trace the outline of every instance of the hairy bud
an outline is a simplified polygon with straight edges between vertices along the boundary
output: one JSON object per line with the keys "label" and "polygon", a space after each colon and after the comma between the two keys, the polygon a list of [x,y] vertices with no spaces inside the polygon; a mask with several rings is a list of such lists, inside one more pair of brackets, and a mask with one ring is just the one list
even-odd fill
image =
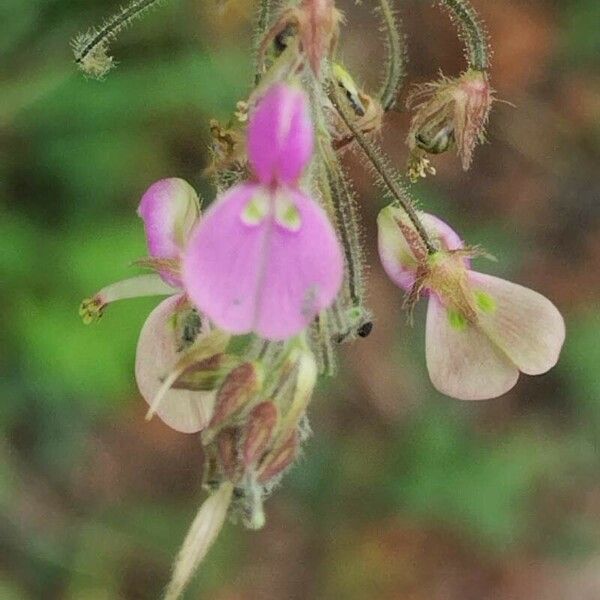
{"label": "hairy bud", "polygon": [[429,172],[434,172],[429,165],[425,155],[443,153],[455,144],[465,171],[470,167],[474,148],[483,137],[493,99],[493,94],[486,73],[482,71],[470,70],[455,79],[443,77],[438,81],[417,86],[407,100],[407,106],[414,110],[407,142],[411,152],[409,163],[409,175],[413,181]]}

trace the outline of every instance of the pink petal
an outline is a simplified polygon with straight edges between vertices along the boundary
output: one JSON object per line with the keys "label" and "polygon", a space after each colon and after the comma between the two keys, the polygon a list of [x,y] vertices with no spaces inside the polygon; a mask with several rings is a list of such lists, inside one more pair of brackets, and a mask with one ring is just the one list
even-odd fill
{"label": "pink petal", "polygon": [[[163,300],[149,315],[141,331],[138,343],[136,357],[135,374],[139,391],[149,405],[161,387],[164,377],[170,373],[179,357],[177,349],[180,342],[176,337],[172,318],[183,298],[182,294]],[[166,393],[157,410],[158,416],[171,428],[184,433],[193,433],[202,430],[208,423],[211,416],[215,393],[170,389]]]}
{"label": "pink petal", "polygon": [[283,84],[277,84],[272,86],[261,100],[251,116],[249,125],[247,142],[249,161],[259,181],[266,185],[276,182],[283,183],[293,183],[298,179],[311,157],[313,146],[313,130],[306,95],[300,89]]}
{"label": "pink petal", "polygon": [[[380,258],[385,271],[395,284],[405,290],[410,290],[414,283],[417,261],[402,232],[398,225],[398,221],[405,224],[414,232],[416,232],[406,214],[401,208],[390,205],[380,211],[377,221],[378,227],[378,246]],[[425,213],[418,214],[426,230],[433,239],[437,241],[443,249],[450,250],[458,249],[463,247],[463,242],[455,231],[443,221],[433,215]]]}
{"label": "pink petal", "polygon": [[199,218],[200,210],[198,197],[195,191],[185,180],[175,178],[161,180],[153,184],[144,194],[138,208],[138,215],[143,218],[149,252],[152,257],[164,259],[178,259],[186,243],[193,226]]}
{"label": "pink petal", "polygon": [[565,326],[563,318],[556,307],[544,296],[528,288],[496,277],[471,271],[468,276],[475,291],[483,292],[491,298],[493,306],[486,311],[479,311],[479,325],[488,336],[515,364],[524,373],[534,375],[546,372],[556,364],[565,338]]}
{"label": "pink petal", "polygon": [[437,390],[449,396],[463,400],[480,400],[492,398],[502,395],[514,386],[519,376],[519,370],[481,331],[472,325],[465,323],[462,328],[452,324],[446,310],[435,295],[431,294],[428,305],[426,329],[426,358],[430,379]]}
{"label": "pink petal", "polygon": [[[281,190],[278,199],[264,187],[252,184],[244,184],[233,189],[209,209],[193,233],[183,263],[183,280],[190,299],[218,326],[232,333],[240,334],[254,331],[265,338],[275,340],[288,338],[300,332],[322,310],[332,303],[340,287],[343,275],[343,258],[335,233],[325,213],[314,201],[293,190]],[[287,225],[276,206],[291,206],[294,217]],[[260,207],[249,216],[248,206]],[[261,213],[265,205],[267,212]]]}

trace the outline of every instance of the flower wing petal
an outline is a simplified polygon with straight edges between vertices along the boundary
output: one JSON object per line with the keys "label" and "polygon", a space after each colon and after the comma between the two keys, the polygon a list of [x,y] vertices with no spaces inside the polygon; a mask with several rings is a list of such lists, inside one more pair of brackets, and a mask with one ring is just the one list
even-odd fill
{"label": "flower wing petal", "polygon": [[426,358],[430,379],[437,390],[449,396],[463,400],[480,400],[492,398],[502,395],[516,384],[519,374],[517,367],[499,350],[490,341],[485,334],[466,322],[461,327],[451,323],[447,311],[433,293],[429,300],[426,327]]}
{"label": "flower wing petal", "polygon": [[267,339],[284,339],[298,333],[308,325],[318,313],[332,303],[340,288],[344,271],[342,251],[334,230],[324,210],[312,199],[295,190],[279,192],[297,210],[299,224],[287,227],[276,221],[272,223],[265,259],[264,276],[258,290],[259,297],[255,331]]}
{"label": "flower wing petal", "polygon": [[[138,215],[143,219],[149,253],[151,257],[159,259],[173,259],[178,260],[189,236],[190,232],[200,215],[200,206],[198,197],[194,189],[184,180],[177,178],[170,178],[157,181],[144,193],[138,208]],[[169,284],[175,285],[179,284],[178,278],[164,270],[160,270],[161,277]]]}
{"label": "flower wing petal", "polygon": [[[150,314],[141,330],[136,353],[135,375],[139,391],[149,405],[161,387],[163,378],[172,370],[178,358],[177,348],[179,343],[176,337],[172,318],[183,298],[181,294],[162,301]],[[203,392],[174,389],[168,389],[157,410],[157,414],[165,424],[178,431],[185,433],[193,433],[201,430],[210,422],[215,392]]]}
{"label": "flower wing petal", "polygon": [[544,296],[530,289],[500,278],[476,272],[469,272],[470,282],[476,293],[481,292],[493,300],[486,311],[479,310],[479,326],[488,336],[516,365],[524,374],[535,375],[546,372],[556,364],[565,338],[565,326],[563,318],[557,308]]}
{"label": "flower wing petal", "polygon": [[185,288],[192,301],[218,326],[234,334],[250,333],[254,325],[256,310],[256,290],[259,267],[262,258],[267,219],[263,214],[254,223],[245,218],[248,204],[266,193],[260,185],[243,184],[233,188],[209,208],[192,234],[183,261],[183,279]]}
{"label": "flower wing petal", "polygon": [[198,197],[194,189],[183,179],[175,178],[171,178],[158,181],[148,188],[141,199],[138,211],[139,216],[143,219],[150,256],[157,258],[178,258],[180,253],[184,246],[191,229],[199,217],[200,210]]}

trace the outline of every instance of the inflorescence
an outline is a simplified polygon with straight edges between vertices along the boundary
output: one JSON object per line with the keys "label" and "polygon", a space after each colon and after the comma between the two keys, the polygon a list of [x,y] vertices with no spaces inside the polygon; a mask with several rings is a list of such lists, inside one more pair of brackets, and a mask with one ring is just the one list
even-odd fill
{"label": "inflorescence", "polygon": [[[254,86],[226,128],[213,120],[210,174],[218,194],[204,211],[196,191],[183,179],[158,180],[142,196],[138,211],[144,225],[149,255],[137,263],[152,272],[109,285],[81,304],[80,313],[86,324],[98,319],[111,301],[139,296],[167,296],[148,316],[138,340],[135,374],[139,390],[149,405],[147,418],[156,415],[177,432],[199,433],[205,450],[204,485],[209,494],[192,525],[176,561],[165,599],[178,599],[228,517],[256,530],[265,523],[263,503],[298,457],[310,431],[306,412],[318,377],[335,372],[335,348],[343,342],[368,336],[373,327],[372,315],[365,303],[364,258],[358,200],[340,157],[349,149],[359,154],[388,203],[377,219],[379,253],[384,269],[395,284],[406,292],[404,305],[409,314],[422,296],[427,296],[426,360],[431,382],[442,393],[465,401],[497,397],[514,386],[521,372],[531,375],[547,372],[557,361],[565,336],[564,321],[555,306],[538,292],[471,269],[471,259],[486,253],[465,243],[449,225],[417,208],[407,182],[436,172],[430,158],[455,147],[465,170],[471,166],[475,147],[483,138],[494,96],[489,81],[489,41],[480,20],[467,0],[439,0],[451,16],[464,43],[467,63],[464,73],[418,86],[409,94],[408,105],[413,112],[407,139],[408,165],[405,175],[395,168],[376,142],[388,110],[394,106],[406,74],[405,38],[391,0],[373,0],[385,38],[387,58],[382,88],[372,95],[360,88],[342,63],[337,50],[345,19],[332,0],[304,0],[275,10],[270,0],[260,0],[256,21]],[[136,0],[105,23],[74,41],[76,62],[86,75],[101,78],[115,65],[107,45],[135,19],[157,4],[156,0]]]}

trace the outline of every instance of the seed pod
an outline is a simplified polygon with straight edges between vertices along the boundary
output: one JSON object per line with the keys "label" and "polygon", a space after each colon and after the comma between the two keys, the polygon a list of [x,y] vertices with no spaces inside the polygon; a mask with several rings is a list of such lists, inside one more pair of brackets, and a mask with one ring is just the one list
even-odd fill
{"label": "seed pod", "polygon": [[232,370],[227,376],[223,382],[217,394],[213,416],[209,425],[212,428],[220,425],[238,412],[252,397],[261,388],[263,376],[261,367],[256,363],[247,362],[240,365]]}
{"label": "seed pod", "polygon": [[243,462],[247,467],[256,462],[262,457],[272,439],[275,428],[277,424],[278,416],[277,408],[273,402],[269,401],[265,401],[257,405],[250,414],[248,420],[243,447]]}
{"label": "seed pod", "polygon": [[265,484],[288,468],[297,457],[299,445],[299,436],[295,429],[281,446],[269,453],[263,462],[260,468],[258,478],[258,483]]}

